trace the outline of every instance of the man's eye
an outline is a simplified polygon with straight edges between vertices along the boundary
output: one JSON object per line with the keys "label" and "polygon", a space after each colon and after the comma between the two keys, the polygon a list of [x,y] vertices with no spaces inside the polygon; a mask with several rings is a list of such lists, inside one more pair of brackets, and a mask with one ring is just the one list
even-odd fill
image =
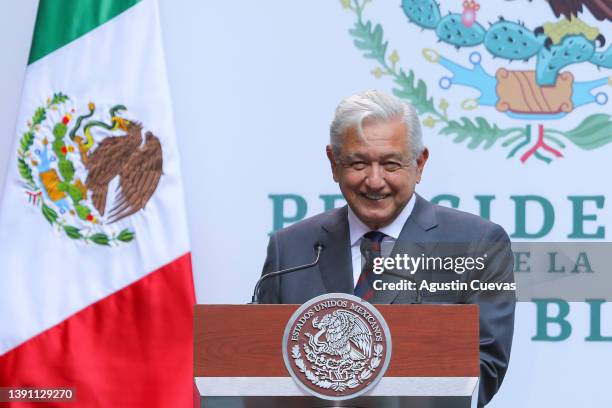
{"label": "man's eye", "polygon": [[383,168],[384,166],[385,171],[391,172],[399,170],[402,167],[400,163],[392,162],[385,162],[387,163],[383,163]]}
{"label": "man's eye", "polygon": [[362,170],[366,169],[367,165],[365,162],[352,162],[350,165],[352,169],[357,170]]}

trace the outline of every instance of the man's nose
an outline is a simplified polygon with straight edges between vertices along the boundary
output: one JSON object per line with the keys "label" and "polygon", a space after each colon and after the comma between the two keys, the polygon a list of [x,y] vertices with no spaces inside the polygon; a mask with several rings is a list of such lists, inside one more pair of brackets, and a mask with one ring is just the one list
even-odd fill
{"label": "man's nose", "polygon": [[378,190],[384,188],[386,182],[384,178],[384,168],[377,163],[372,163],[369,169],[369,171],[365,181],[367,187],[374,190]]}

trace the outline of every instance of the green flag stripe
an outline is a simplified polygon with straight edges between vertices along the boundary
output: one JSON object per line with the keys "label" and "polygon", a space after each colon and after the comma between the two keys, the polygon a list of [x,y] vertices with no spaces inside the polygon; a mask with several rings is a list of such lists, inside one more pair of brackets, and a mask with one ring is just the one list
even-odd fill
{"label": "green flag stripe", "polygon": [[31,64],[113,18],[140,1],[141,0],[40,0],[28,63]]}

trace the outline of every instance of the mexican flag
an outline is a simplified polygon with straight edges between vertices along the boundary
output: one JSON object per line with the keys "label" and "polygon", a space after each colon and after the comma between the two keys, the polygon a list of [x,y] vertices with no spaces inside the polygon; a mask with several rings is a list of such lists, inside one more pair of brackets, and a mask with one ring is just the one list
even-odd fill
{"label": "mexican flag", "polygon": [[77,404],[64,402],[57,405],[92,407],[175,407],[193,405],[192,355],[192,307],[195,302],[183,192],[156,0],[40,0],[10,163],[0,205],[0,387],[19,386],[73,389]]}

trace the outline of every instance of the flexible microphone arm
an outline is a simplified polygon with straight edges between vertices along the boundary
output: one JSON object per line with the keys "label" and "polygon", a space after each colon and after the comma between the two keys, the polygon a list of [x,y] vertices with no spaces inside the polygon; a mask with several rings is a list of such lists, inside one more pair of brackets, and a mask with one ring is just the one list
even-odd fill
{"label": "flexible microphone arm", "polygon": [[315,266],[319,263],[321,253],[325,247],[321,243],[316,243],[314,247],[316,251],[316,256],[315,260],[311,263],[297,266],[273,272],[264,275],[260,277],[255,286],[252,298],[251,304],[259,304],[259,297],[260,287],[263,281],[267,280],[266,279],[282,275]]}

